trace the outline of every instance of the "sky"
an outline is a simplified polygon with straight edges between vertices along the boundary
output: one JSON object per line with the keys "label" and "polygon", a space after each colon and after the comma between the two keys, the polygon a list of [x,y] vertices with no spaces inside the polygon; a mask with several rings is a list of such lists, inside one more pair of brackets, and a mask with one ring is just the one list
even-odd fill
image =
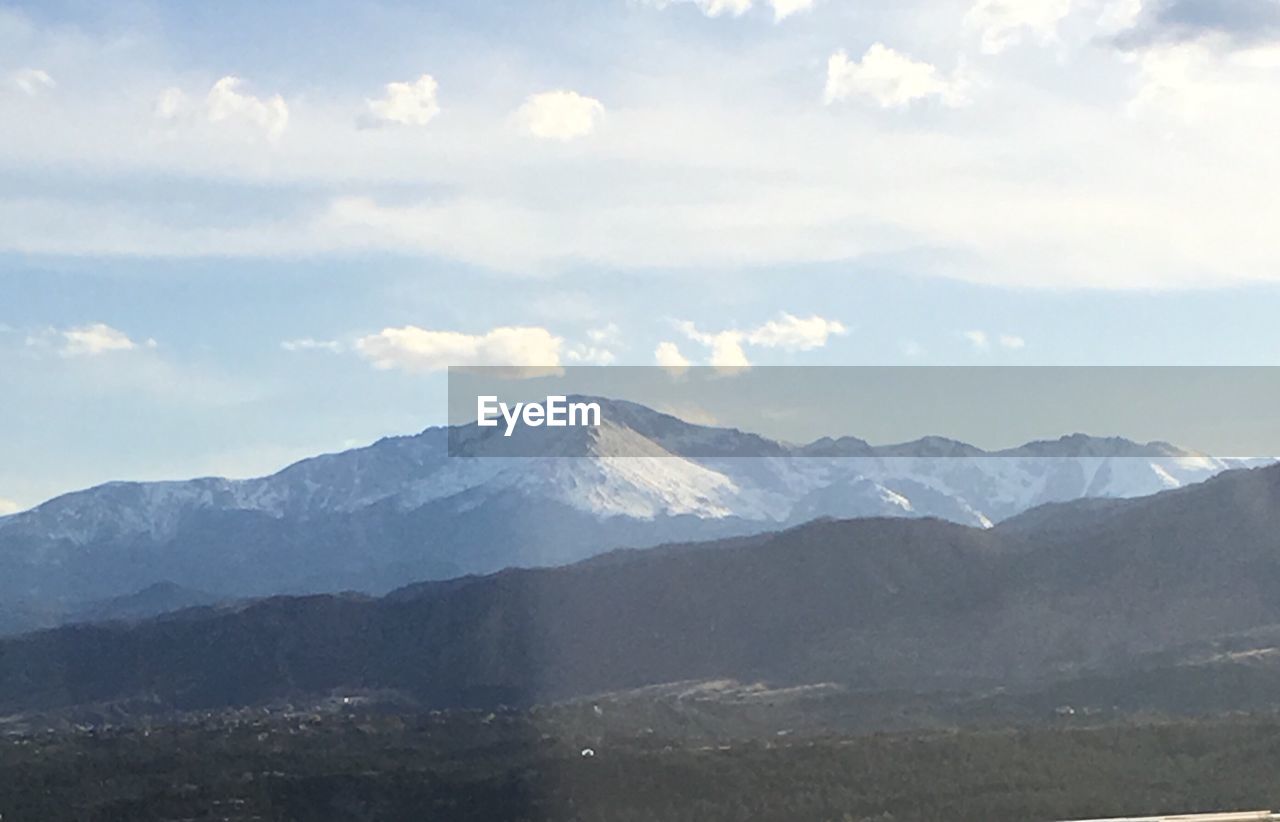
{"label": "sky", "polygon": [[103,480],[260,475],[300,458],[442,423],[447,364],[1274,365],[1280,357],[1280,152],[1280,1],[1258,0],[577,0],[412,3],[44,2],[0,6],[0,515]]}

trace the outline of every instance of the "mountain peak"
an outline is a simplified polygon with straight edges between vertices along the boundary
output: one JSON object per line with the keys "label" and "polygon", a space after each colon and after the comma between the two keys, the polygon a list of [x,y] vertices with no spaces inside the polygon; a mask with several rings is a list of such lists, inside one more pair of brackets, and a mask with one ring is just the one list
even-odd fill
{"label": "mountain peak", "polygon": [[877,456],[890,457],[925,457],[944,458],[985,456],[987,452],[975,446],[946,437],[930,435],[908,442],[875,447],[874,452]]}
{"label": "mountain peak", "polygon": [[1163,441],[1140,443],[1119,436],[1099,437],[1076,432],[1051,440],[1039,440],[999,452],[1000,456],[1055,457],[1175,458],[1181,457],[1204,456]]}
{"label": "mountain peak", "polygon": [[[1091,497],[1133,497],[1196,483],[1243,462],[1196,457],[1174,446],[1076,434],[993,453],[940,435],[876,448],[855,436],[827,437],[798,447],[734,428],[693,423],[631,401],[574,395],[573,401],[601,403],[600,427],[520,427],[507,439],[503,429],[470,425],[430,428],[415,436],[385,438],[363,448],[312,457],[260,479],[111,484],[64,496],[0,521],[0,599],[60,598],[69,602],[108,599],[166,579],[188,589],[214,589],[233,596],[349,588],[381,590],[404,582],[519,565],[557,564],[617,548],[759,532],[820,517],[935,517],[987,527],[1043,503]],[[170,593],[158,588],[143,599],[164,599]]]}

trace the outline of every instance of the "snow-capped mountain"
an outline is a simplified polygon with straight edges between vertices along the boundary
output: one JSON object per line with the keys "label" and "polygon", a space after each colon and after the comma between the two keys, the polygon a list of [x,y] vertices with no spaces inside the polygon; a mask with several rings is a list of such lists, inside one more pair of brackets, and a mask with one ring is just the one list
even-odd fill
{"label": "snow-capped mountain", "polygon": [[113,483],[59,497],[28,511],[0,519],[0,597],[84,600],[120,596],[162,581],[234,595],[351,588],[381,590],[421,578],[489,571],[512,565],[560,564],[614,548],[768,530],[823,516],[933,516],[982,528],[1041,504],[1087,497],[1134,497],[1192,484],[1245,462],[1215,459],[1166,444],[1076,435],[993,453],[940,437],[878,447],[851,436],[794,446],[732,429],[695,425],[633,403],[600,399],[605,412],[599,428],[536,429],[538,457],[512,457],[495,430],[470,426],[429,429],[417,435],[384,439],[367,447],[304,460],[268,477],[244,480],[209,478],[179,482]]}

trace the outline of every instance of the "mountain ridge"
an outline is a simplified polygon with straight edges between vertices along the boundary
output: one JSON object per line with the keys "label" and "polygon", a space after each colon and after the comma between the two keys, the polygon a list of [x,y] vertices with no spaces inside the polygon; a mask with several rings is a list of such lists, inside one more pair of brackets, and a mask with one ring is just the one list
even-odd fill
{"label": "mountain ridge", "polygon": [[607,413],[600,429],[542,429],[532,436],[558,438],[564,457],[456,456],[491,448],[494,429],[430,427],[414,435],[382,438],[370,446],[303,459],[265,477],[240,480],[209,478],[149,483],[115,482],[59,496],[35,508],[0,519],[0,595],[15,603],[52,603],[72,612],[81,604],[128,595],[149,584],[165,581],[230,597],[352,589],[385,592],[408,580],[487,572],[510,566],[565,564],[618,547],[718,538],[772,530],[820,517],[933,516],[984,528],[1044,503],[1091,497],[1134,497],[1192,484],[1244,462],[1214,459],[1166,444],[1073,435],[990,453],[940,436],[879,447],[853,436],[789,445],[735,429],[692,424],[632,402],[605,400]]}
{"label": "mountain ridge", "polygon": [[783,686],[831,681],[862,690],[983,691],[1008,687],[1047,693],[1074,693],[1090,681],[1145,681],[1143,670],[1181,672],[1217,659],[1269,659],[1280,621],[1280,466],[1227,472],[1209,483],[1115,504],[1114,510],[1092,512],[1081,502],[1071,528],[976,528],[936,519],[872,518],[816,521],[772,534],[614,554],[558,568],[516,569],[406,587],[378,599],[356,596],[275,597],[227,608],[198,609],[139,623],[60,628],[0,642],[0,713],[139,697],[183,709],[238,705],[353,689],[400,690],[427,707],[482,707],[534,703],[687,680],[731,679]]}

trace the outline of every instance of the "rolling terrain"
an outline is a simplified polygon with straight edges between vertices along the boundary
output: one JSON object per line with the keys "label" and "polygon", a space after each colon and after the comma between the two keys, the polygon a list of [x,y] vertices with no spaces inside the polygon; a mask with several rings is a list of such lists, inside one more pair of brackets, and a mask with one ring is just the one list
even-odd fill
{"label": "rolling terrain", "polygon": [[361,689],[390,689],[428,708],[524,705],[679,681],[728,679],[777,687],[830,682],[851,690],[985,693],[1008,688],[1030,693],[1061,685],[1082,693],[1102,682],[1210,681],[1232,671],[1255,690],[1274,680],[1276,626],[1280,620],[1280,466],[1228,472],[1196,486],[1104,505],[1086,501],[1041,509],[988,529],[928,519],[821,520],[774,534],[612,553],[563,568],[522,569],[409,586],[379,598],[356,594],[285,597],[191,609],[141,622],[70,626],[0,641],[0,714],[135,699],[183,709],[255,704],[277,699]]}

